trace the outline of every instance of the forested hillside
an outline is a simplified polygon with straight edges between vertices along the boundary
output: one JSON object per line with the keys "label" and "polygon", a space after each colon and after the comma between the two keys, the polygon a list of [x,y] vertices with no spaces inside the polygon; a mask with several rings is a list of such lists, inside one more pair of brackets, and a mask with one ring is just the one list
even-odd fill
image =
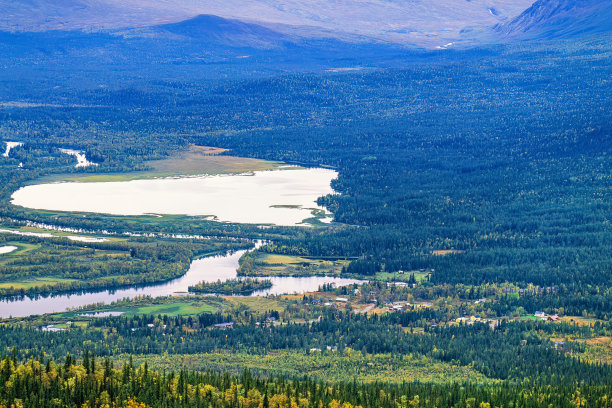
{"label": "forested hillside", "polygon": [[[241,258],[240,276],[217,282],[203,280],[214,271],[203,267],[194,274],[202,279],[158,297],[138,296],[68,310],[70,298],[61,312],[19,317],[0,320],[0,408],[65,406],[72,407],[462,407],[609,407],[612,396],[612,172],[612,42],[609,34],[545,42],[522,42],[476,48],[418,51],[377,44],[350,44],[328,39],[296,44],[277,44],[275,32],[237,23],[244,36],[267,34],[273,49],[225,46],[202,26],[202,20],[161,27],[182,40],[122,32],[0,33],[0,141],[17,143],[0,160],[0,266],[0,308],[15,295],[26,306],[61,292],[99,290],[164,282],[183,275],[197,257],[256,247]],[[135,216],[36,210],[11,204],[12,193],[29,184],[71,180],[83,182],[220,175],[277,169],[289,165],[335,169],[334,193],[317,199],[334,217],[329,224],[315,218],[312,224],[294,227],[216,222],[213,216],[147,214]],[[339,288],[325,280],[317,290],[296,289],[300,294],[239,297],[273,285],[286,275],[300,279],[354,279]],[[186,164],[194,151],[213,153],[224,169],[163,172],[158,161]],[[95,166],[75,167],[76,158],[61,151],[68,148],[82,152]],[[223,268],[233,274],[239,254]]]}
{"label": "forested hillside", "polygon": [[[5,164],[4,200],[21,183],[41,174],[41,168],[56,145],[77,146],[102,165],[96,172],[141,168],[143,159],[161,157],[189,142],[231,148],[234,154],[312,165],[331,165],[341,173],[333,185],[338,194],[320,199],[335,215],[335,221],[347,225],[332,231],[299,231],[295,239],[276,241],[269,251],[324,256],[358,256],[352,271],[364,270],[435,269],[432,281],[474,283],[512,281],[524,284],[610,286],[610,227],[607,221],[610,211],[609,154],[611,146],[608,45],[600,42],[566,43],[551,49],[537,46],[457,53],[456,60],[445,58],[404,69],[318,75],[288,75],[232,82],[161,81],[119,89],[51,92],[49,102],[57,103],[62,97],[89,107],[35,107],[19,109],[5,107],[2,111],[2,135],[27,143],[13,153],[11,163],[23,162],[23,169]],[[7,208],[4,214],[45,220],[44,216]],[[446,249],[463,250],[458,254],[442,257],[432,255],[432,251]],[[67,171],[54,159],[52,171]]]}
{"label": "forested hillside", "polygon": [[61,406],[65,407],[120,406],[129,408],[164,407],[283,407],[287,406],[304,408],[311,407],[347,408],[358,407],[371,408],[456,406],[461,407],[487,407],[514,404],[518,406],[553,406],[561,408],[580,406],[605,406],[607,399],[604,388],[586,388],[581,386],[570,395],[569,389],[561,386],[545,387],[534,385],[483,388],[470,386],[460,387],[456,385],[434,386],[417,383],[397,386],[348,383],[340,384],[327,384],[305,379],[287,379],[282,377],[265,379],[254,378],[248,371],[237,377],[212,373],[204,374],[185,371],[166,373],[150,370],[146,364],[136,368],[131,363],[115,369],[109,359],[97,364],[89,358],[81,365],[69,358],[61,365],[49,360],[31,360],[22,364],[17,364],[7,358],[1,362],[1,380],[11,384],[0,392],[0,402],[6,406],[43,407]]}

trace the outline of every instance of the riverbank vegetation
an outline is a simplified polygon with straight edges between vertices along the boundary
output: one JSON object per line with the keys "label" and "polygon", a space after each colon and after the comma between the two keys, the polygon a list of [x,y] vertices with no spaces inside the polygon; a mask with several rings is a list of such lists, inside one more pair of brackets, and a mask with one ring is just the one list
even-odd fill
{"label": "riverbank vegetation", "polygon": [[[469,388],[477,385],[484,395],[499,386],[507,390],[532,384],[549,389],[559,387],[576,392],[577,381],[590,392],[609,390],[612,366],[605,357],[610,353],[605,341],[612,336],[609,320],[568,315],[550,320],[514,303],[520,294],[515,286],[479,285],[434,286],[425,281],[413,287],[377,282],[339,288],[324,288],[326,292],[270,297],[169,297],[160,299],[142,298],[60,314],[7,320],[0,326],[0,354],[13,355],[16,361],[38,356],[43,349],[47,358],[54,357],[62,364],[65,355],[78,356],[90,351],[119,367],[131,360],[165,372],[184,370],[223,372],[239,376],[246,367],[256,378],[299,377],[305,372],[316,381],[330,383],[347,382],[357,384],[375,383],[380,387],[415,381],[428,384],[429,389],[442,389],[455,382]],[[530,297],[548,296],[538,288],[532,287]],[[211,307],[212,313],[193,313],[194,308]],[[546,315],[564,310],[549,310]]]}
{"label": "riverbank vegetation", "polygon": [[223,174],[237,174],[276,169],[284,163],[248,158],[223,155],[227,149],[204,146],[190,145],[185,149],[174,153],[171,157],[163,159],[146,161],[147,170],[119,174],[115,173],[76,175],[77,174],[61,174],[40,178],[38,182],[76,181],[81,182],[111,182],[187,176],[216,175]]}
{"label": "riverbank vegetation", "polygon": [[296,256],[265,253],[258,251],[245,253],[240,259],[240,266],[237,273],[242,276],[338,276],[342,273],[342,268],[350,262],[350,260],[342,259],[333,259],[309,258]]}
{"label": "riverbank vegetation", "polygon": [[242,249],[250,247],[252,243],[219,239],[215,240],[194,240],[162,239],[143,237],[106,238],[101,242],[81,242],[72,240],[62,235],[36,236],[17,236],[7,233],[0,233],[0,244],[7,242],[14,243],[20,249],[0,256],[0,297],[46,296],[64,292],[124,287],[134,285],[167,281],[185,274],[193,258],[200,256],[226,253],[232,250]]}
{"label": "riverbank vegetation", "polygon": [[267,279],[258,279],[245,278],[241,279],[232,279],[224,281],[219,280],[216,282],[201,282],[195,285],[189,287],[189,292],[204,293],[230,295],[249,295],[257,291],[268,289],[273,286],[271,280]]}
{"label": "riverbank vegetation", "polygon": [[[305,295],[205,299],[201,297],[132,301],[81,310],[125,312],[122,316],[91,317],[73,313],[3,320],[0,326],[0,364],[0,406],[90,406],[142,404],[153,406],[245,406],[402,407],[609,407],[612,396],[610,353],[612,294],[612,248],[610,172],[612,144],[610,84],[612,42],[606,37],[577,42],[533,43],[405,56],[411,62],[395,69],[250,75],[213,79],[201,77],[212,64],[165,62],[138,79],[130,70],[142,69],[126,61],[91,77],[92,63],[85,72],[62,63],[63,82],[57,87],[56,65],[47,65],[43,51],[24,63],[41,71],[23,81],[26,72],[12,62],[0,73],[2,94],[31,104],[0,106],[0,139],[24,142],[0,162],[0,213],[3,228],[58,226],[101,237],[103,230],[122,239],[95,243],[73,242],[64,237],[40,238],[0,234],[0,241],[17,245],[19,250],[0,256],[0,295],[22,295],[158,281],[181,275],[193,257],[253,245],[245,239],[266,241],[258,252],[244,258],[242,274],[334,274],[358,276],[373,282],[339,288],[328,285]],[[10,205],[11,193],[42,178],[75,176],[83,180],[130,179],[164,163],[158,174],[198,171],[190,157],[194,145],[231,149],[209,159],[208,171],[228,171],[228,167],[263,165],[259,160],[336,169],[340,176],[331,183],[336,193],[318,199],[334,216],[334,223],[298,228],[232,224],[185,216],[114,217],[105,215],[31,210]],[[61,153],[58,148],[77,148],[99,166],[75,169],[74,157]],[[220,371],[208,374],[183,368]],[[254,374],[238,372],[246,364]]]}
{"label": "riverbank vegetation", "polygon": [[144,315],[191,316],[198,315],[204,313],[215,313],[223,309],[223,305],[224,299],[211,296],[197,296],[196,295],[179,297],[173,296],[161,297],[139,296],[132,298],[126,298],[107,304],[90,305],[74,309],[70,311],[61,313],[55,315],[64,320],[85,324],[94,317],[109,315],[123,315],[127,316]]}
{"label": "riverbank vegetation", "polygon": [[[81,148],[101,166],[80,170],[87,173],[146,169],[145,161],[173,156],[193,145],[230,147],[232,155],[334,167],[341,173],[333,185],[338,193],[321,199],[341,225],[303,230],[222,224],[185,217],[153,217],[125,218],[29,211],[8,206],[1,209],[6,216],[98,230],[112,225],[115,231],[175,232],[269,238],[274,242],[262,250],[281,255],[320,257],[355,257],[349,272],[370,276],[374,273],[434,269],[433,282],[477,284],[506,281],[547,286],[566,284],[585,290],[610,287],[609,230],[605,215],[610,212],[606,183],[610,144],[607,111],[600,108],[610,100],[598,83],[609,75],[609,67],[593,56],[605,55],[606,45],[589,43],[574,48],[546,50],[557,58],[532,58],[539,50],[500,49],[463,62],[448,61],[422,69],[420,65],[400,70],[242,80],[197,89],[220,103],[212,104],[191,97],[197,86],[190,83],[151,85],[146,97],[134,90],[120,96],[103,90],[88,98],[116,101],[116,109],[97,108],[62,110],[36,109],[3,110],[3,133],[21,136],[24,142],[2,166],[7,182],[2,188],[4,202],[17,187],[44,174],[76,172],[54,147],[62,143]],[[157,109],[169,97],[183,101],[179,108]],[[292,100],[292,115],[282,115],[284,100]],[[331,109],[323,116],[313,116],[323,104]],[[202,134],[199,117],[206,117],[206,133]],[[220,106],[233,106],[232,120]],[[543,89],[536,85],[548,77],[550,85]],[[74,113],[88,122],[69,121]],[[147,122],[147,144],[140,142]],[[436,251],[456,251],[440,257]],[[316,102],[304,96],[318,94]],[[95,142],[86,134],[97,134]],[[556,79],[561,71],[565,81]],[[585,69],[592,74],[583,79]],[[349,103],[357,98],[364,103]]]}

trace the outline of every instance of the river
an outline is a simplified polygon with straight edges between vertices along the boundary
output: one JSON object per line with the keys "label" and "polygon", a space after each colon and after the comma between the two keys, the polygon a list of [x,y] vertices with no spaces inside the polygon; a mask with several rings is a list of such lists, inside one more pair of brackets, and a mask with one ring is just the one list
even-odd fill
{"label": "river", "polygon": [[[193,261],[187,273],[183,276],[164,283],[114,290],[106,290],[46,297],[40,297],[33,299],[26,297],[19,300],[10,301],[4,300],[0,302],[0,317],[21,317],[40,314],[66,311],[70,308],[74,308],[97,303],[107,303],[126,298],[133,298],[139,296],[149,296],[154,297],[175,295],[176,296],[185,295],[189,286],[194,285],[202,281],[211,282],[236,278],[239,259],[246,251],[242,250],[223,256],[215,256],[198,259]],[[269,277],[260,279],[270,279],[273,285],[271,288],[253,293],[252,296],[258,296],[308,292],[317,290],[322,284],[331,283],[342,286],[360,282],[359,280],[333,277]]]}

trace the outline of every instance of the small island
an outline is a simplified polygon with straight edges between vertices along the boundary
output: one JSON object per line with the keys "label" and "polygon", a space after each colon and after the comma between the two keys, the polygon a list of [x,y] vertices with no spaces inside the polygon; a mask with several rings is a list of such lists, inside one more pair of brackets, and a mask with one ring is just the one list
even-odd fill
{"label": "small island", "polygon": [[201,282],[188,288],[188,292],[209,293],[213,293],[227,295],[249,295],[256,291],[271,288],[273,283],[269,279],[261,280],[249,278],[245,279],[232,279],[224,281],[219,280],[216,282]]}

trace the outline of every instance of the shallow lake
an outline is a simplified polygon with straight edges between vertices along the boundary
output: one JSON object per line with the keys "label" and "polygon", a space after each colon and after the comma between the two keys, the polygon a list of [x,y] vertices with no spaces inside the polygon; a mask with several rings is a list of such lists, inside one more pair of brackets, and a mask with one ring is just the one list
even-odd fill
{"label": "shallow lake", "polygon": [[6,246],[0,246],[0,255],[3,254],[7,254],[12,252],[18,249],[18,247],[10,245]]}
{"label": "shallow lake", "polygon": [[13,204],[29,208],[62,211],[103,213],[117,215],[174,214],[197,216],[214,216],[219,221],[255,224],[298,225],[311,216],[313,209],[324,210],[316,204],[317,198],[334,192],[329,184],[338,174],[334,171],[320,168],[308,169],[292,169],[258,171],[246,174],[221,175],[152,179],[121,182],[104,182],[88,183],[70,182],[33,185],[24,187],[15,192],[12,197]]}
{"label": "shallow lake", "polygon": [[[246,251],[238,251],[225,256],[206,257],[193,261],[187,273],[181,277],[161,284],[122,289],[112,291],[108,290],[76,294],[33,299],[28,298],[12,301],[0,300],[0,317],[22,317],[31,315],[65,311],[69,308],[73,308],[98,303],[108,303],[125,298],[148,295],[153,297],[186,294],[188,287],[202,281],[212,282],[236,278],[239,258]],[[333,283],[337,286],[342,286],[360,282],[359,280],[331,277],[271,277],[273,286],[268,289],[253,293],[253,296],[273,294],[302,293],[317,290],[322,284]]]}

